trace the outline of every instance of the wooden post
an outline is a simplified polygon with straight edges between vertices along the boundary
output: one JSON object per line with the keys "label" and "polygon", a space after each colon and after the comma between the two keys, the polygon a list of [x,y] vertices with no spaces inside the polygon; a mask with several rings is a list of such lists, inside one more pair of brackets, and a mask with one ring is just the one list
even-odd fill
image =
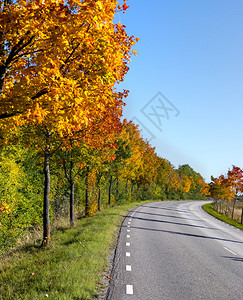
{"label": "wooden post", "polygon": [[232,220],[234,217],[234,212],[236,201],[236,197],[233,201],[233,205],[232,214]]}

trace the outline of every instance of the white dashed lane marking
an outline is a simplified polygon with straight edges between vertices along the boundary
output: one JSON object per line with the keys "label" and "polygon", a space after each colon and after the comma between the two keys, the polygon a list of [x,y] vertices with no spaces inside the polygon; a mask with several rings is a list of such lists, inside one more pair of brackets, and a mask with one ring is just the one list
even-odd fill
{"label": "white dashed lane marking", "polygon": [[126,265],[126,271],[131,271],[131,265]]}
{"label": "white dashed lane marking", "polygon": [[224,249],[236,256],[237,256],[237,254],[229,249],[225,247],[223,247]]}
{"label": "white dashed lane marking", "polygon": [[126,285],[126,294],[132,295],[133,293],[133,285]]}
{"label": "white dashed lane marking", "polygon": [[[126,285],[126,294],[129,295],[133,295],[133,285]],[[127,228],[130,228],[130,223],[131,225],[132,218],[136,212],[137,212],[138,208],[134,211],[133,212],[128,221]],[[126,271],[131,271],[132,269],[131,265],[126,265]],[[130,252],[126,252],[126,257],[130,257],[131,255],[131,253]],[[126,246],[129,247],[131,246],[130,242],[126,242]],[[129,239],[131,237],[128,233],[126,237]],[[130,233],[130,229],[127,229],[127,232]]]}

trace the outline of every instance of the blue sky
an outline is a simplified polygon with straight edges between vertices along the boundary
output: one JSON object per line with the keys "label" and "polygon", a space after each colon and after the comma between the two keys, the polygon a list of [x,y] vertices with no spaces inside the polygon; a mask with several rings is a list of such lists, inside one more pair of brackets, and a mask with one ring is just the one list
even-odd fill
{"label": "blue sky", "polygon": [[[130,93],[126,101],[127,105],[124,110],[124,117],[139,123],[145,137],[151,140],[151,145],[156,147],[156,151],[159,156],[166,158],[176,167],[183,164],[188,164],[209,182],[211,175],[218,176],[226,173],[233,164],[243,168],[243,134],[242,130],[243,112],[243,0],[237,0],[232,1],[226,0],[153,0],[149,1],[139,0],[127,0],[128,9],[125,14],[120,13],[116,17],[115,22],[120,21],[122,25],[126,25],[126,30],[129,34],[141,38],[136,47],[139,56],[132,57],[129,71],[124,82],[118,87],[129,89]],[[164,112],[161,103],[167,108]]]}

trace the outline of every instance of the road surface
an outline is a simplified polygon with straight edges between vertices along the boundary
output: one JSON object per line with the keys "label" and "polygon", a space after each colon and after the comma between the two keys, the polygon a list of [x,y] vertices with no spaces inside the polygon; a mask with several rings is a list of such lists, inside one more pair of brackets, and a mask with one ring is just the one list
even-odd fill
{"label": "road surface", "polygon": [[226,224],[207,214],[201,207],[206,202],[198,201],[164,201],[144,204],[131,210],[122,225],[118,242],[113,270],[106,300],[121,300],[125,299],[138,300],[211,300],[238,300],[243,299],[243,231]]}

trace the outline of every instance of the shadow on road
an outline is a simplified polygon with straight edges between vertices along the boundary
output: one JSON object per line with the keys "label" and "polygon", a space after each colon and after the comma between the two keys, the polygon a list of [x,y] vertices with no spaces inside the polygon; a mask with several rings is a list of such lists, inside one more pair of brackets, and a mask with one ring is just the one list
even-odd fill
{"label": "shadow on road", "polygon": [[243,262],[243,258],[239,257],[235,257],[234,255],[234,257],[226,256],[221,256],[224,258],[239,262]]}
{"label": "shadow on road", "polygon": [[[176,231],[172,231],[159,229],[155,229],[147,228],[143,227],[131,226],[132,229],[136,229],[143,230],[153,231],[157,232],[166,233],[178,235],[187,236],[197,238],[209,239],[213,240],[217,240],[230,242],[239,244],[243,244],[243,242],[221,238],[210,236],[201,235],[186,233]],[[125,226],[123,225],[123,227],[127,227]]]}
{"label": "shadow on road", "polygon": [[173,209],[160,207],[152,206],[147,206],[143,205],[143,207],[155,209],[168,210],[166,211],[180,212],[187,213],[187,214],[191,212],[191,211],[179,209],[171,208]]}
{"label": "shadow on road", "polygon": [[[181,223],[169,221],[160,220],[152,219],[148,219],[139,217],[135,217],[134,215],[133,219],[141,220],[143,221],[154,222],[170,224],[176,225],[185,226],[196,228],[201,228],[206,229],[217,230],[219,229],[208,227],[197,225],[188,224],[184,223]],[[169,217],[168,215],[167,217]]]}
{"label": "shadow on road", "polygon": [[199,221],[201,220],[192,219],[181,217],[169,215],[159,214],[145,212],[137,211],[136,214],[140,214],[153,215],[157,216],[166,217],[179,219],[190,220],[195,221]]}

